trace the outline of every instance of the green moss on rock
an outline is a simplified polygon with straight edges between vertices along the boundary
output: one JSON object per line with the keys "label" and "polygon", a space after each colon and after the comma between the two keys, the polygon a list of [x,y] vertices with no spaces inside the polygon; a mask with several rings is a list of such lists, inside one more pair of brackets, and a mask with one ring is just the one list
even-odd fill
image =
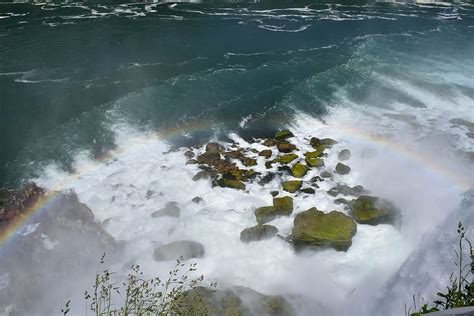
{"label": "green moss on rock", "polygon": [[391,224],[398,225],[400,219],[400,215],[399,211],[395,208],[393,204],[386,200],[376,197],[372,196],[362,195],[355,200],[351,202],[351,208],[350,215],[353,216],[356,221],[361,224],[377,225],[380,224]]}
{"label": "green moss on rock", "polygon": [[288,192],[293,193],[300,189],[302,185],[302,181],[300,180],[293,180],[289,181],[286,181],[282,183],[282,189]]}
{"label": "green moss on rock", "polygon": [[279,214],[280,215],[288,215],[292,213],[293,209],[293,198],[289,196],[285,196],[281,197],[275,198],[273,200],[273,205],[276,210]]}
{"label": "green moss on rock", "polygon": [[286,142],[281,142],[277,144],[277,146],[278,150],[283,153],[289,153],[297,149],[296,146],[290,143]]}
{"label": "green moss on rock", "polygon": [[296,163],[291,169],[291,173],[294,177],[299,178],[301,178],[305,176],[309,168],[305,165],[298,163]]}
{"label": "green moss on rock", "polygon": [[287,164],[294,160],[298,158],[299,157],[295,154],[286,154],[281,156],[276,159],[274,160],[282,164]]}
{"label": "green moss on rock", "polygon": [[340,212],[333,211],[327,214],[316,209],[312,208],[299,214],[295,217],[293,230],[291,235],[291,239],[297,249],[307,246],[326,247],[330,247],[341,251],[345,251],[352,245],[352,239],[356,232],[356,223],[348,216]]}
{"label": "green moss on rock", "polygon": [[242,182],[237,180],[233,180],[221,178],[221,179],[218,180],[217,184],[222,187],[237,189],[241,190],[245,190],[245,184]]}
{"label": "green moss on rock", "polygon": [[284,140],[291,137],[294,137],[294,134],[290,131],[285,129],[285,130],[278,131],[275,135],[275,139],[280,140]]}
{"label": "green moss on rock", "polygon": [[305,158],[305,162],[306,162],[308,166],[313,167],[321,167],[325,165],[324,160],[320,158]]}
{"label": "green moss on rock", "polygon": [[252,227],[246,228],[240,233],[240,240],[243,242],[248,243],[252,241],[259,241],[271,238],[277,234],[278,230],[277,228],[271,225],[257,225]]}

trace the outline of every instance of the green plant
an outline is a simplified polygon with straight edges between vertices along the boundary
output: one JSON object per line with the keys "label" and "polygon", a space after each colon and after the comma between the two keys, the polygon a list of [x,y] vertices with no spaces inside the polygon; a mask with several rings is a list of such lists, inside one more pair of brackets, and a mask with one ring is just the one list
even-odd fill
{"label": "green plant", "polygon": [[[114,281],[115,273],[111,273],[108,269],[96,273],[95,281],[91,291],[84,291],[84,297],[86,304],[86,315],[88,314],[87,310],[91,311],[94,316],[113,316],[176,315],[180,314],[181,303],[185,301],[183,298],[191,290],[197,287],[204,279],[202,275],[196,278],[190,278],[189,274],[196,271],[196,263],[184,264],[182,257],[176,261],[176,264],[169,274],[168,280],[164,281],[157,277],[150,279],[145,279],[139,265],[133,265],[126,281]],[[70,299],[61,311],[66,316],[70,310],[69,306]],[[105,253],[100,260],[100,265],[104,264]],[[216,287],[215,283],[210,286]]]}
{"label": "green plant", "polygon": [[[458,235],[458,243],[457,247],[454,251],[456,259],[455,263],[456,267],[456,272],[451,274],[449,284],[446,292],[438,292],[437,295],[440,298],[433,302],[435,306],[428,306],[428,304],[422,304],[418,310],[415,297],[413,295],[414,309],[419,311],[410,314],[410,311],[406,312],[407,315],[416,316],[436,311],[468,306],[474,306],[474,283],[468,279],[474,269],[474,263],[473,248],[471,243],[465,236],[465,229],[462,223],[459,222],[457,231]],[[469,252],[471,255],[471,263],[465,263],[464,258],[465,254],[464,253],[466,244],[468,246]]]}

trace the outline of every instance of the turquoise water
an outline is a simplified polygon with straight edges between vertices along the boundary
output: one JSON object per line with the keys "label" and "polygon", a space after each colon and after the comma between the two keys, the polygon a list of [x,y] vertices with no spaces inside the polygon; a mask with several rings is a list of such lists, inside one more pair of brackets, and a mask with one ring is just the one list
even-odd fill
{"label": "turquoise water", "polygon": [[[37,175],[44,165],[56,163],[66,170],[74,170],[74,155],[85,149],[95,158],[115,146],[113,125],[123,123],[145,130],[187,129],[190,124],[205,126],[183,137],[175,134],[172,141],[181,145],[234,131],[246,137],[264,135],[289,122],[296,110],[321,118],[335,108],[350,105],[358,111],[371,111],[371,107],[388,108],[395,102],[419,108],[428,106],[422,95],[411,94],[381,79],[400,80],[406,85],[430,91],[442,97],[462,96],[472,101],[474,94],[472,76],[474,49],[474,9],[471,5],[460,8],[462,20],[444,21],[436,19],[437,7],[405,5],[342,5],[306,2],[278,2],[278,4],[180,4],[176,6],[134,4],[115,6],[0,4],[0,185],[13,185]],[[442,75],[447,72],[457,74],[458,80],[452,81]],[[246,126],[238,125],[247,117]]]}

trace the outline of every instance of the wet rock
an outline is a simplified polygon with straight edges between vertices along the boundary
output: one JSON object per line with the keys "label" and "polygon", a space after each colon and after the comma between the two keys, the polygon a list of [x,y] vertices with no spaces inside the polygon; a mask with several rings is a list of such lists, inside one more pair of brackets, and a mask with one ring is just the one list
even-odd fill
{"label": "wet rock", "polygon": [[188,161],[187,159],[186,165],[197,164],[198,164],[198,161],[195,159],[189,159]]}
{"label": "wet rock", "polygon": [[333,176],[331,172],[327,170],[326,170],[322,172],[321,172],[320,176],[323,178],[332,178]]}
{"label": "wet rock", "polygon": [[294,154],[286,154],[281,156],[276,159],[275,158],[275,162],[277,162],[281,164],[287,164],[294,160],[298,158],[298,155]]}
{"label": "wet rock", "polygon": [[323,179],[319,176],[316,176],[312,177],[309,181],[310,183],[314,183],[324,181],[324,179]]}
{"label": "wet rock", "polygon": [[350,214],[358,223],[363,224],[375,225],[382,224],[387,224],[398,225],[400,220],[400,212],[396,209],[394,205],[388,201],[377,197],[372,196],[362,195],[355,200],[350,203],[350,207],[351,209]]}
{"label": "wet rock", "polygon": [[215,164],[221,159],[220,154],[217,152],[206,152],[198,156],[197,157],[197,162],[200,164],[214,165]]}
{"label": "wet rock", "polygon": [[340,151],[338,155],[338,159],[342,161],[344,161],[350,159],[351,155],[351,154],[350,150],[346,149],[344,149]]}
{"label": "wet rock", "polygon": [[223,187],[227,188],[231,188],[241,190],[245,190],[245,184],[242,182],[237,180],[233,180],[225,179],[222,178],[218,180],[217,185]]}
{"label": "wet rock", "polygon": [[257,163],[256,159],[251,158],[247,157],[245,157],[241,159],[241,161],[244,165],[248,167],[248,166],[252,166],[257,165]]}
{"label": "wet rock", "polygon": [[308,166],[313,167],[321,167],[325,165],[324,160],[320,158],[305,158],[305,162],[306,162]]}
{"label": "wet rock", "polygon": [[204,256],[205,252],[204,246],[200,243],[193,241],[185,240],[177,241],[167,244],[158,247],[154,249],[153,258],[157,261],[164,261],[175,260],[179,258],[186,260],[193,258],[199,258]]}
{"label": "wet rock", "polygon": [[273,200],[273,206],[268,206],[257,208],[255,212],[256,219],[259,224],[263,224],[268,222],[274,219],[279,216],[283,216],[292,214],[293,209],[293,198],[286,196],[285,197],[275,198]]}
{"label": "wet rock", "polygon": [[293,193],[300,189],[302,185],[302,181],[300,180],[293,180],[289,181],[286,181],[282,183],[282,189],[288,192]]}
{"label": "wet rock", "polygon": [[236,150],[232,151],[224,152],[223,155],[225,158],[238,159],[240,159],[239,160],[244,158],[244,156],[242,152],[242,150]]}
{"label": "wet rock", "polygon": [[298,163],[296,163],[291,169],[291,173],[293,177],[299,178],[303,178],[306,174],[309,168],[305,165]]}
{"label": "wet rock", "polygon": [[278,196],[279,195],[279,191],[271,191],[270,194],[274,197]]}
{"label": "wet rock", "polygon": [[212,142],[211,142],[207,144],[206,147],[205,151],[208,153],[219,153],[221,151],[221,147],[218,143]]}
{"label": "wet rock", "polygon": [[146,199],[150,199],[155,193],[156,195],[156,191],[152,190],[147,190],[146,193]]}
{"label": "wet rock", "polygon": [[194,157],[195,155],[195,153],[193,151],[189,150],[188,150],[184,153],[185,157],[190,158]]}
{"label": "wet rock", "polygon": [[344,164],[340,163],[338,163],[335,169],[337,173],[341,175],[345,175],[349,173],[350,173],[351,169],[350,167]]}
{"label": "wet rock", "polygon": [[272,164],[275,162],[271,161],[266,161],[265,164],[266,169],[271,169],[272,168]]}
{"label": "wet rock", "polygon": [[277,144],[277,146],[278,150],[283,153],[289,153],[297,149],[296,146],[290,143],[286,142],[281,142]]}
{"label": "wet rock", "polygon": [[308,246],[321,247],[330,247],[340,251],[345,251],[352,245],[352,239],[356,232],[356,224],[350,217],[340,212],[334,211],[327,214],[316,209],[316,208],[312,208],[299,214],[295,217],[293,230],[290,238],[297,249]]}
{"label": "wet rock", "polygon": [[326,148],[326,147],[321,145],[317,147],[317,150],[309,152],[304,153],[304,156],[307,158],[319,158],[325,155],[323,153]]}
{"label": "wet rock", "polygon": [[343,204],[348,205],[349,203],[349,201],[344,198],[338,198],[334,200],[334,203],[340,205],[338,204]]}
{"label": "wet rock", "polygon": [[271,147],[276,146],[279,142],[278,140],[272,139],[266,139],[263,143],[263,145],[267,147]]}
{"label": "wet rock", "polygon": [[332,196],[334,197],[338,195],[339,194],[341,194],[345,196],[358,196],[367,192],[361,185],[357,185],[353,187],[348,186],[344,184],[338,184],[337,186],[330,189],[327,193]]}
{"label": "wet rock", "polygon": [[243,230],[240,234],[240,240],[243,242],[247,243],[253,241],[259,241],[271,238],[277,234],[278,230],[275,226],[269,225],[255,225],[257,226],[247,228]]}
{"label": "wet rock", "polygon": [[329,147],[337,143],[338,142],[334,140],[329,138],[320,139],[315,137],[312,137],[310,140],[310,145],[314,148],[321,148],[321,146]]}
{"label": "wet rock", "polygon": [[301,192],[308,194],[315,194],[315,190],[312,188],[309,187],[301,189]]}
{"label": "wet rock", "polygon": [[192,179],[193,181],[204,180],[210,179],[212,176],[212,174],[208,171],[204,170],[200,170]]}
{"label": "wet rock", "polygon": [[272,172],[268,172],[263,177],[262,176],[258,182],[259,185],[263,186],[269,183],[275,178],[276,174]]}
{"label": "wet rock", "polygon": [[284,140],[291,137],[294,137],[294,135],[291,131],[287,130],[281,130],[275,134],[275,139],[280,140]]}
{"label": "wet rock", "polygon": [[270,158],[272,155],[272,150],[268,149],[267,150],[263,150],[259,152],[259,156],[264,156],[262,157]]}
{"label": "wet rock", "polygon": [[151,216],[152,218],[167,217],[171,217],[178,218],[180,215],[180,209],[177,202],[172,201],[167,203],[166,203],[165,207],[157,211],[152,213]]}
{"label": "wet rock", "polygon": [[193,198],[192,201],[193,202],[197,204],[199,204],[204,203],[204,202],[203,198],[202,198],[198,196],[197,196]]}

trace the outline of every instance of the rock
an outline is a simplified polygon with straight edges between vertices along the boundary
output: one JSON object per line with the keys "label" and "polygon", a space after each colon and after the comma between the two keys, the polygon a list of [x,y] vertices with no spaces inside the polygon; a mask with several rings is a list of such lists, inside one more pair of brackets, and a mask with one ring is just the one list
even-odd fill
{"label": "rock", "polygon": [[261,224],[266,223],[274,219],[278,216],[290,215],[293,210],[293,199],[288,196],[277,198],[273,198],[273,206],[260,207],[255,210],[255,215],[258,223]]}
{"label": "rock", "polygon": [[351,154],[350,150],[346,149],[344,149],[340,151],[338,155],[338,159],[342,161],[344,161],[350,159],[351,155]]}
{"label": "rock", "polygon": [[200,243],[193,241],[186,240],[182,240],[169,243],[158,247],[154,249],[153,258],[157,261],[164,261],[175,260],[179,258],[186,260],[193,258],[199,258],[204,256],[205,252],[204,246]]}
{"label": "rock", "polygon": [[303,178],[306,174],[309,168],[305,165],[298,163],[296,163],[291,169],[291,173],[293,177],[299,178]]}
{"label": "rock", "polygon": [[320,176],[323,178],[332,178],[332,176],[333,176],[331,172],[327,170],[326,170],[322,172],[321,172]]}
{"label": "rock", "polygon": [[355,200],[350,203],[350,209],[351,207],[350,215],[353,216],[356,221],[361,224],[367,224],[371,225],[386,224],[398,225],[400,220],[400,215],[399,211],[395,208],[393,204],[386,200],[376,197],[372,196],[362,195]]}
{"label": "rock", "polygon": [[236,151],[231,151],[225,152],[224,151],[223,156],[227,158],[238,159],[242,159],[244,156],[242,152],[242,150],[234,150]]}
{"label": "rock", "polygon": [[198,161],[195,159],[189,159],[188,161],[187,159],[186,165],[194,164],[198,164]]}
{"label": "rock", "polygon": [[263,186],[269,183],[275,178],[276,174],[272,172],[268,172],[263,177],[262,176],[258,182],[259,185]]}
{"label": "rock", "polygon": [[344,184],[343,185],[339,184],[337,186],[330,189],[327,193],[332,196],[334,197],[338,195],[339,194],[341,194],[345,196],[351,195],[352,196],[358,196],[362,194],[367,192],[361,185],[357,185],[353,187],[350,187]]}
{"label": "rock", "polygon": [[313,177],[308,181],[312,183],[324,181],[324,179],[323,179],[319,176],[315,176]]}
{"label": "rock", "polygon": [[320,144],[326,146],[331,146],[338,143],[334,140],[330,138],[325,138],[320,140]]}
{"label": "rock", "polygon": [[201,170],[203,171],[199,171],[195,176],[194,175],[192,179],[193,181],[204,180],[202,179],[206,180],[211,178],[212,176],[210,172],[209,171]]}
{"label": "rock", "polygon": [[322,146],[319,146],[317,149],[317,150],[309,152],[304,153],[304,156],[307,158],[318,158],[323,156],[323,152],[326,147]]}
{"label": "rock", "polygon": [[275,158],[275,162],[277,162],[281,164],[287,164],[294,160],[298,158],[298,155],[294,154],[286,154],[281,156],[276,159]]}
{"label": "rock", "polygon": [[333,211],[327,214],[318,210],[314,207],[297,215],[294,220],[294,226],[290,237],[296,248],[299,249],[306,246],[325,247],[330,247],[340,251],[345,251],[352,245],[352,239],[356,232],[356,224],[350,217],[340,212]]}
{"label": "rock", "polygon": [[185,157],[190,158],[194,157],[195,155],[193,151],[189,150],[188,150],[184,153]]}
{"label": "rock", "polygon": [[257,172],[256,171],[252,169],[247,169],[249,170],[245,170],[242,174],[242,177],[244,181],[250,181],[254,180],[257,176],[261,175],[261,173]]}
{"label": "rock", "polygon": [[334,140],[329,138],[320,139],[315,137],[312,137],[310,140],[310,144],[313,148],[317,148],[321,146],[327,146],[325,147],[331,146],[337,143],[338,142]]}
{"label": "rock", "polygon": [[344,164],[340,163],[338,163],[335,169],[337,173],[341,175],[345,175],[349,173],[350,173],[351,169],[350,167]]}
{"label": "rock", "polygon": [[263,145],[267,147],[271,147],[276,146],[279,142],[278,140],[272,139],[266,139],[263,143]]}
{"label": "rock", "polygon": [[277,146],[278,150],[283,153],[289,153],[297,149],[296,146],[290,143],[286,142],[281,142],[277,144]]}
{"label": "rock", "polygon": [[269,193],[273,196],[271,197],[275,197],[279,195],[279,191],[272,191]]}
{"label": "rock", "polygon": [[280,140],[284,140],[291,137],[294,137],[294,135],[291,131],[287,130],[281,130],[275,134],[275,139]]}
{"label": "rock", "polygon": [[206,145],[206,149],[205,149],[207,153],[219,153],[221,151],[221,147],[218,143],[212,142],[211,142]]}
{"label": "rock", "polygon": [[307,187],[309,188],[305,188],[301,189],[301,192],[308,194],[315,194],[315,190],[313,188]]}
{"label": "rock", "polygon": [[265,164],[266,169],[271,169],[272,168],[272,164],[275,162],[271,161],[266,161]]}
{"label": "rock", "polygon": [[313,167],[321,167],[325,165],[324,160],[320,158],[305,158],[305,162],[306,162],[308,166]]}
{"label": "rock", "polygon": [[252,166],[257,165],[257,163],[256,159],[251,158],[247,157],[243,157],[241,160],[241,161],[244,165],[248,167],[248,166]]}
{"label": "rock", "polygon": [[259,156],[262,156],[267,158],[271,157],[272,153],[272,150],[268,149],[267,150],[263,150],[259,152]]}
{"label": "rock", "polygon": [[283,190],[287,191],[288,192],[293,193],[300,189],[302,185],[302,181],[300,180],[293,180],[291,181],[286,181],[282,183]]}
{"label": "rock", "polygon": [[269,225],[256,225],[256,226],[244,229],[240,234],[240,240],[243,242],[247,243],[253,241],[258,241],[271,238],[277,234],[278,230],[276,227]]}
{"label": "rock", "polygon": [[206,152],[196,157],[199,164],[203,164],[212,165],[216,164],[221,158],[219,153],[217,152]]}
{"label": "rock", "polygon": [[147,190],[146,195],[146,199],[150,199],[155,193],[156,195],[156,191],[151,190]]}
{"label": "rock", "polygon": [[172,201],[167,203],[166,203],[165,207],[157,211],[152,213],[151,216],[152,218],[167,217],[171,217],[178,218],[180,215],[180,209],[177,205],[179,204],[176,202]]}
{"label": "rock", "polygon": [[344,198],[338,198],[334,200],[334,203],[337,204],[345,204],[345,205],[349,204],[349,201]]}
{"label": "rock", "polygon": [[203,198],[202,198],[198,196],[197,196],[193,198],[192,201],[193,202],[197,204],[199,204],[204,203],[204,202]]}
{"label": "rock", "polygon": [[245,184],[242,182],[237,180],[233,180],[225,179],[222,178],[218,180],[217,185],[223,187],[236,189],[241,190],[245,190]]}

